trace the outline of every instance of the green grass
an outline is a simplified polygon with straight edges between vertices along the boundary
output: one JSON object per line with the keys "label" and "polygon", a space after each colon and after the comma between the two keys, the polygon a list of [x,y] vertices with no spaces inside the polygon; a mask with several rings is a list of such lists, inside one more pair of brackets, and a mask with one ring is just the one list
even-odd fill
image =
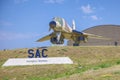
{"label": "green grass", "polygon": [[116,72],[113,73],[115,74],[119,74],[120,76],[120,71],[116,71]]}
{"label": "green grass", "polygon": [[[25,58],[28,56],[27,51],[29,49],[18,49],[14,50],[0,51],[0,75],[0,79],[5,80],[10,80],[14,79],[19,80],[49,80],[61,78],[61,80],[66,80],[68,77],[68,80],[73,80],[79,78],[81,78],[81,80],[87,80],[91,79],[93,80],[110,79],[110,80],[114,78],[117,80],[119,78],[120,78],[118,75],[119,75],[119,70],[118,73],[115,69],[117,68],[114,68],[109,70],[114,70],[116,71],[107,72],[109,73],[103,72],[106,70],[120,64],[120,47],[110,47],[104,46],[98,47],[74,47],[70,46],[72,47],[52,47],[48,48],[48,51],[44,54],[47,54],[49,58],[50,57],[65,57],[65,56],[69,57],[73,60],[74,64],[70,65],[66,64],[62,65],[45,65],[27,66],[22,66],[6,67],[2,67],[2,65],[7,59],[12,58]],[[86,73],[90,71],[92,73]],[[111,74],[112,74],[112,76],[108,75]],[[92,76],[96,76],[97,77],[92,77]],[[109,77],[106,77],[107,76]],[[75,79],[72,79],[73,78]]]}
{"label": "green grass", "polygon": [[3,80],[9,80],[9,78],[7,77],[3,77]]}
{"label": "green grass", "polygon": [[120,64],[120,60],[119,60],[115,63]]}
{"label": "green grass", "polygon": [[40,77],[27,77],[29,78],[25,80],[52,80],[50,78]]}

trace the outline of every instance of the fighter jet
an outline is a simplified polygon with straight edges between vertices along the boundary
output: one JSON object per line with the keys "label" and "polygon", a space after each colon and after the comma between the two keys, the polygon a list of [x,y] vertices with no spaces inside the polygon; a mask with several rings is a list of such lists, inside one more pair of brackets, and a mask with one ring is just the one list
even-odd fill
{"label": "fighter jet", "polygon": [[82,42],[86,43],[88,40],[88,38],[103,39],[105,39],[101,36],[95,35],[94,34],[90,34],[82,32],[76,30],[75,22],[73,19],[72,23],[72,27],[70,27],[67,23],[64,18],[56,17],[55,16],[52,20],[52,21],[49,22],[49,31],[52,30],[53,30],[53,32],[46,36],[37,40],[37,42],[42,42],[47,40],[51,40],[49,41],[53,44],[64,44],[64,39],[75,41],[74,42],[73,46],[80,46],[78,45]]}

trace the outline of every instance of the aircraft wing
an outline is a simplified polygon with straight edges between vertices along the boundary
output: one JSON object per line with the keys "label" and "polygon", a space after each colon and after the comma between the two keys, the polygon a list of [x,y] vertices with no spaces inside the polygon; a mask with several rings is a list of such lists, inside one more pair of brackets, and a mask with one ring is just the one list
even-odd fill
{"label": "aircraft wing", "polygon": [[111,40],[108,38],[106,38],[102,36],[100,36],[93,34],[88,33],[83,33],[83,35],[88,36],[88,38],[98,39],[107,40]]}
{"label": "aircraft wing", "polygon": [[38,42],[42,42],[47,40],[51,40],[50,39],[53,33],[50,34],[41,38],[36,41]]}
{"label": "aircraft wing", "polygon": [[89,38],[98,39],[107,40],[111,40],[108,38],[106,38],[102,36],[100,36],[93,34],[81,32],[75,30],[71,33],[66,33],[64,32],[63,34],[66,39],[73,40],[71,37],[71,35],[73,35],[77,37],[78,36],[84,36]]}
{"label": "aircraft wing", "polygon": [[[62,36],[63,34],[64,38],[69,40],[73,40],[71,36],[73,35],[77,37],[78,36],[85,36],[86,37],[87,36],[89,38],[99,39],[106,40],[110,40],[110,39],[102,37],[102,36],[95,35],[93,34],[85,33],[77,31],[75,31],[71,33],[63,32],[62,31]],[[38,42],[42,42],[48,40],[50,40],[51,37],[55,35],[55,33],[52,33],[48,35],[41,38],[36,41]]]}

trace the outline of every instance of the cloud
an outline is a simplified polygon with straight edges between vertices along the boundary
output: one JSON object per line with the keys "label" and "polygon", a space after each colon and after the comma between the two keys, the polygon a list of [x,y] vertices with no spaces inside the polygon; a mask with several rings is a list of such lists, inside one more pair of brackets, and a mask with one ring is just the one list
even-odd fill
{"label": "cloud", "polygon": [[95,15],[91,15],[90,18],[93,20],[100,20],[101,18]]}
{"label": "cloud", "polygon": [[24,39],[28,39],[33,38],[39,36],[39,34],[35,33],[18,33],[8,32],[0,31],[0,40],[11,40]]}
{"label": "cloud", "polygon": [[83,16],[84,19],[88,19],[97,20],[95,21],[100,20],[103,18],[97,16],[96,14],[97,14],[95,10],[97,9],[95,7],[91,7],[89,3],[88,5],[81,6],[81,9],[83,13],[85,13]]}
{"label": "cloud", "polygon": [[91,15],[93,16],[89,16],[94,20],[98,20],[98,17],[95,15]]}
{"label": "cloud", "polygon": [[83,18],[84,19],[88,19],[97,21],[102,19],[103,18],[96,15],[86,15],[82,16]]}
{"label": "cloud", "polygon": [[81,10],[85,13],[87,14],[92,13],[93,13],[93,9],[94,10],[89,4],[85,6],[81,6]]}
{"label": "cloud", "polygon": [[45,3],[56,4],[54,3],[60,4],[64,2],[64,0],[44,0]]}
{"label": "cloud", "polygon": [[13,23],[6,21],[0,21],[0,26],[10,26],[15,25]]}

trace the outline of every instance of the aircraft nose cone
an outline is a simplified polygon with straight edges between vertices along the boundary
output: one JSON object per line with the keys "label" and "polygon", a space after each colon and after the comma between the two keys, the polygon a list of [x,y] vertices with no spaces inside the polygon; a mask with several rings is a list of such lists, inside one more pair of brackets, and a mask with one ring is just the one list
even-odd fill
{"label": "aircraft nose cone", "polygon": [[56,22],[55,21],[51,21],[49,24],[50,27],[52,28],[56,27]]}

